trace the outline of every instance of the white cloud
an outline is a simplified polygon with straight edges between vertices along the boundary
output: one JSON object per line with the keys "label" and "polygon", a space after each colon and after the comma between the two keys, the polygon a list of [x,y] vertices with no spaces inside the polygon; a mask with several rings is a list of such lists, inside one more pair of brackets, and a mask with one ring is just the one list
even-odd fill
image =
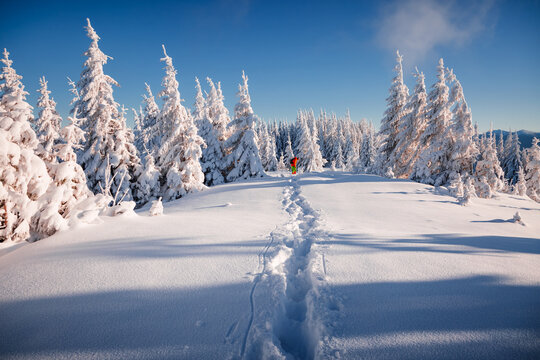
{"label": "white cloud", "polygon": [[399,49],[409,64],[415,64],[423,59],[438,45],[460,45],[470,42],[473,38],[486,29],[492,20],[490,16],[494,5],[494,0],[466,1],[409,0],[397,0],[385,5],[377,22],[377,32],[376,37],[379,44],[383,47],[393,51]]}

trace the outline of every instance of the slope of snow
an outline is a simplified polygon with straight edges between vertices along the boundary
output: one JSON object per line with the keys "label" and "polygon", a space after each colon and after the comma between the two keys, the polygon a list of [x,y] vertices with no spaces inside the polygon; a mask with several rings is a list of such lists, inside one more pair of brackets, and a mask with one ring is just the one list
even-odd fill
{"label": "slope of snow", "polygon": [[[208,190],[164,205],[164,216],[149,217],[145,208],[135,216],[105,218],[103,223],[60,233],[36,243],[16,246],[0,251],[0,358],[101,358],[159,359],[272,358],[375,358],[470,358],[499,359],[537,357],[540,353],[540,205],[524,198],[505,195],[489,200],[474,199],[470,206],[462,207],[442,190],[412,182],[334,172],[287,177],[279,176],[213,187]],[[526,226],[508,221],[518,210]]]}
{"label": "slope of snow", "polygon": [[[433,187],[411,182],[385,179],[376,176],[327,173],[319,176],[306,177],[301,182],[305,194],[315,208],[322,208],[325,212],[330,240],[321,244],[326,250],[327,281],[332,291],[342,297],[342,317],[335,331],[334,348],[344,349],[343,358],[359,359],[420,358],[480,358],[493,359],[526,358],[540,355],[539,332],[540,326],[540,205],[520,197],[501,194],[497,200],[474,199],[470,206],[459,206],[454,198],[435,192]],[[516,211],[520,212],[527,227],[510,221]]]}

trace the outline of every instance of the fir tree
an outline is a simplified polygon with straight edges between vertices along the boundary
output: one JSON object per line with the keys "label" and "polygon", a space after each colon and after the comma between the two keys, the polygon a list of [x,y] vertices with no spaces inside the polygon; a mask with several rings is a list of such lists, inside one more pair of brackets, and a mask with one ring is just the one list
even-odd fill
{"label": "fir tree", "polygon": [[446,80],[446,74],[443,59],[440,59],[438,69],[438,81],[433,85],[428,97],[428,102],[426,115],[427,121],[427,126],[420,139],[420,145],[423,149],[418,159],[415,164],[411,177],[414,180],[428,184],[438,186],[446,184],[449,179],[449,158],[451,154],[452,147],[451,142],[453,137],[451,133],[451,129],[450,124],[452,116],[450,109],[449,98],[449,90]]}
{"label": "fir tree", "polygon": [[160,111],[153,94],[149,85],[145,83],[147,94],[143,95],[143,103],[144,105],[142,113],[142,136],[145,140],[145,146],[148,151],[154,158],[154,163],[157,159],[158,153],[161,142],[162,132],[160,128],[161,123],[158,123],[158,119]]}
{"label": "fir tree", "polygon": [[527,190],[527,195],[532,199],[540,203],[540,147],[538,144],[539,140],[535,137],[532,141],[532,145],[528,152],[528,157],[526,167],[526,173],[525,178]]}
{"label": "fir tree", "polygon": [[297,120],[297,128],[299,129],[298,138],[298,142],[297,157],[299,158],[298,163],[298,168],[303,170],[305,172],[309,172],[322,171],[323,165],[325,164],[325,160],[323,160],[317,140],[318,138],[317,133],[312,133],[308,123],[307,117],[309,115],[300,111]]}
{"label": "fir tree", "polygon": [[520,144],[517,132],[509,133],[508,136],[511,140],[510,140],[508,149],[503,157],[502,167],[505,173],[505,177],[511,185],[517,184],[518,179],[518,174],[519,170],[523,165],[521,159],[521,155]]}
{"label": "fir tree", "polygon": [[26,101],[27,94],[21,81],[22,77],[11,66],[13,62],[9,58],[9,53],[4,49],[4,57],[0,60],[3,64],[0,81],[0,206],[2,213],[0,232],[0,242],[5,240],[20,241],[28,239],[34,226],[32,218],[36,212],[40,210],[38,200],[46,191],[51,181],[44,162],[34,153],[39,143],[31,124],[33,119],[32,108]]}
{"label": "fir tree", "polygon": [[75,149],[79,149],[83,146],[79,144],[84,141],[84,135],[82,130],[78,126],[79,121],[74,114],[72,117],[68,117],[69,124],[60,130],[61,142],[55,145],[54,149],[61,162],[51,165],[50,172],[53,182],[44,196],[46,200],[46,204],[36,216],[37,230],[42,234],[47,235],[51,235],[57,231],[67,227],[67,219],[77,204],[92,195],[86,184],[86,177],[82,167],[78,164]]}
{"label": "fir tree", "polygon": [[518,171],[518,178],[516,183],[514,184],[513,189],[513,193],[517,195],[522,196],[526,195],[527,191],[526,183],[525,178],[525,174],[523,168],[524,167],[520,167]]}
{"label": "fir tree", "polygon": [[403,83],[402,57],[397,50],[396,55],[396,59],[397,63],[394,69],[396,73],[389,91],[390,94],[387,99],[387,107],[384,117],[381,122],[380,135],[382,139],[377,161],[377,167],[381,174],[386,168],[395,166],[396,156],[394,152],[398,142],[398,135],[402,120],[407,113],[408,87]]}
{"label": "fir tree", "polygon": [[[208,93],[199,123],[199,134],[207,145],[202,149],[201,164],[201,168],[205,176],[204,185],[211,186],[221,184],[225,181],[221,171],[224,154],[223,153],[223,145],[218,139],[217,131],[213,124],[212,117],[216,115],[217,103],[217,92],[211,79],[207,78],[210,88],[210,92]],[[199,86],[196,90],[199,91]]]}
{"label": "fir tree", "polygon": [[374,134],[373,126],[371,125],[367,130],[363,140],[361,154],[359,162],[358,171],[367,172],[371,172],[374,165],[376,153],[375,141]]}
{"label": "fir tree", "polygon": [[159,184],[160,173],[154,162],[154,158],[149,150],[145,150],[146,154],[144,163],[137,175],[137,179],[136,186],[133,192],[134,197],[139,204],[144,204],[159,197],[160,191],[160,182]]}
{"label": "fir tree", "polygon": [[248,77],[242,72],[242,84],[240,84],[238,93],[239,101],[235,106],[234,113],[235,111],[234,120],[227,126],[231,133],[225,144],[227,151],[227,155],[224,166],[227,174],[226,179],[230,182],[239,179],[244,179],[252,177],[261,177],[265,175],[260,156],[258,145],[258,139],[255,130],[255,126],[258,118],[252,110],[250,97],[248,89]]}
{"label": "fir tree", "polygon": [[420,138],[426,126],[426,115],[427,97],[425,85],[425,78],[423,73],[421,73],[416,69],[415,77],[418,79],[413,94],[408,102],[406,114],[400,124],[395,151],[395,162],[396,176],[401,177],[408,178],[412,172],[414,166],[421,150],[420,143]]}
{"label": "fir tree", "polygon": [[499,164],[496,151],[494,138],[490,134],[490,138],[485,140],[485,146],[484,144],[480,160],[476,164],[476,171],[475,175],[478,180],[477,181],[476,188],[478,196],[488,198],[494,193],[502,190],[504,186],[502,169]]}
{"label": "fir tree", "polygon": [[[78,156],[78,161],[86,173],[88,187],[95,193],[101,192],[104,185],[107,174],[111,173],[114,178],[122,178],[116,175],[116,168],[120,163],[120,158],[115,152],[115,134],[118,130],[121,115],[118,109],[119,105],[114,101],[112,85],[118,86],[117,82],[109,76],[104,74],[103,67],[110,57],[106,55],[100,50],[98,45],[99,37],[87,18],[87,35],[91,40],[90,48],[83,54],[87,57],[77,87],[79,96],[74,103],[74,107],[72,111],[77,118],[84,119],[80,126],[86,135],[86,141]],[[116,160],[111,163],[110,158]],[[119,167],[121,172],[124,167]]]}
{"label": "fir tree", "polygon": [[473,174],[473,167],[479,152],[477,147],[473,139],[474,132],[471,113],[464,96],[462,87],[459,81],[454,76],[453,83],[451,101],[454,105],[452,112],[453,116],[453,122],[450,128],[453,139],[449,166],[451,172],[449,176],[450,180],[458,175],[465,176]]}
{"label": "fir tree", "polygon": [[202,190],[204,186],[204,176],[199,161],[202,154],[201,146],[205,143],[197,133],[197,129],[191,116],[182,105],[176,77],[177,73],[172,63],[172,59],[167,54],[163,45],[164,57],[160,60],[165,63],[165,75],[162,81],[163,88],[159,95],[164,101],[158,120],[160,124],[161,138],[161,144],[158,154],[158,166],[161,173],[162,192],[164,200],[171,200],[179,198],[187,193]]}
{"label": "fir tree", "polygon": [[41,86],[39,90],[40,96],[38,100],[37,106],[40,110],[38,118],[35,121],[36,134],[39,141],[39,145],[37,151],[38,155],[43,159],[48,166],[57,162],[56,156],[54,153],[54,147],[58,142],[60,136],[59,133],[62,120],[56,109],[56,104],[54,100],[49,97],[50,92],[47,86],[47,82],[43,76],[40,80]]}

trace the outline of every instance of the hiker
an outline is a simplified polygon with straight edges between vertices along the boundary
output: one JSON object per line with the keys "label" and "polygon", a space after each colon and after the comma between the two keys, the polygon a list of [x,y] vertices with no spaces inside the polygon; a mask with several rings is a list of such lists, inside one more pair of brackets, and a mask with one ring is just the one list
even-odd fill
{"label": "hiker", "polygon": [[294,157],[290,162],[292,174],[296,174],[297,168],[296,169],[298,158],[296,157]]}

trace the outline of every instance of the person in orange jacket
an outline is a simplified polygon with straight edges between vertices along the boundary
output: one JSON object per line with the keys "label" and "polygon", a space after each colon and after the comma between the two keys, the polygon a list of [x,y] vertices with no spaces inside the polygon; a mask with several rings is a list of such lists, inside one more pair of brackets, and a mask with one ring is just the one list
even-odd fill
{"label": "person in orange jacket", "polygon": [[294,157],[290,162],[292,174],[296,174],[297,168],[297,164],[298,158],[296,157]]}

